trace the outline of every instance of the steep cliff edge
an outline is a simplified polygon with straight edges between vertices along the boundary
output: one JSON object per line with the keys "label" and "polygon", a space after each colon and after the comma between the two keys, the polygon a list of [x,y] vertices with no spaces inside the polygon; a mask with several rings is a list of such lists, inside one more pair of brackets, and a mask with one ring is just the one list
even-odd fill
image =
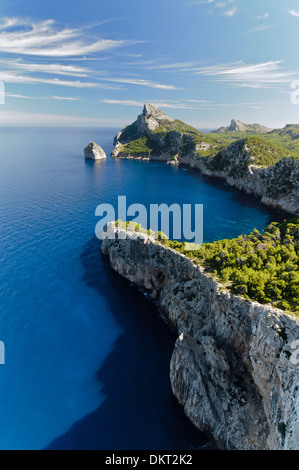
{"label": "steep cliff edge", "polygon": [[[233,449],[299,449],[299,365],[291,360],[293,341],[299,340],[299,319],[269,306],[246,300],[229,292],[208,274],[184,255],[162,245],[145,234],[133,232],[127,234],[127,239],[103,239],[102,244],[102,253],[108,256],[112,267],[120,274],[148,292],[152,299],[157,302],[162,313],[175,328],[180,336],[176,342],[170,365],[170,378],[173,391],[188,417],[199,429],[209,433],[220,448]],[[116,234],[115,224],[111,223],[107,225],[110,234]],[[119,230],[120,238],[125,236],[124,230]]]}
{"label": "steep cliff edge", "polygon": [[261,137],[255,136],[246,137],[229,144],[219,133],[219,138],[206,135],[182,122],[167,117],[158,107],[147,103],[135,122],[119,132],[115,138],[115,147],[112,153],[112,157],[127,158],[135,158],[149,160],[159,160],[173,165],[182,164],[198,169],[205,175],[223,179],[229,184],[247,193],[257,195],[263,204],[295,215],[299,214],[299,156],[288,149],[275,145]]}

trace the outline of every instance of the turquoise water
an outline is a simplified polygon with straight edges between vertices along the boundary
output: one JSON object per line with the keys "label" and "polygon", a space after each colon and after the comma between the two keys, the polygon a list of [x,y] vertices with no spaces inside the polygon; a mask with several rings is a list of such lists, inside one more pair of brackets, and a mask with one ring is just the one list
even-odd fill
{"label": "turquoise water", "polygon": [[0,245],[0,340],[4,341],[6,350],[6,365],[0,365],[0,449],[41,449],[45,448],[78,449],[184,449],[201,446],[207,441],[187,420],[172,395],[169,383],[169,361],[176,336],[164,322],[156,308],[141,293],[111,270],[100,254],[99,243],[94,234],[96,206],[103,202],[116,204],[118,195],[127,195],[128,203],[204,203],[204,241],[233,237],[249,231],[254,227],[261,229],[278,215],[263,207],[254,199],[189,169],[177,168],[157,162],[114,160],[88,162],[83,159],[83,148],[91,140],[98,142],[109,155],[113,147],[112,142],[117,129],[57,129],[8,128],[0,130],[0,206],[1,222]]}

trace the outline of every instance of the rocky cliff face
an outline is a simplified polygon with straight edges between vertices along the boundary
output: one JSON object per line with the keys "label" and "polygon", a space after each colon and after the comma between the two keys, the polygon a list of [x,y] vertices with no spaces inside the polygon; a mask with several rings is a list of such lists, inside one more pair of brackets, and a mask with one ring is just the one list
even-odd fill
{"label": "rocky cliff face", "polygon": [[[227,291],[199,267],[194,265],[187,257],[157,243],[154,239],[143,234],[129,233],[126,239],[104,239],[102,243],[102,253],[108,256],[112,267],[120,274],[148,292],[152,299],[157,302],[162,313],[175,328],[180,336],[176,342],[170,365],[170,378],[173,391],[188,417],[199,429],[209,434],[219,448],[232,449],[299,449],[299,365],[292,361],[292,342],[299,339],[299,320],[277,309],[246,300]],[[110,233],[115,233],[115,227],[113,223],[107,225]],[[120,238],[126,235],[120,230]]]}
{"label": "rocky cliff face", "polygon": [[101,159],[105,159],[107,158],[105,153],[103,149],[98,145],[94,142],[92,140],[84,149],[84,153],[85,159],[97,160]]}
{"label": "rocky cliff face", "polygon": [[225,180],[227,184],[247,193],[260,197],[262,203],[275,209],[285,211],[291,214],[299,215],[299,160],[292,158],[283,158],[272,166],[264,167],[256,165],[249,152],[244,141],[237,141],[229,146],[212,159],[205,157],[196,157],[189,155],[179,160],[195,168],[198,168],[203,174],[214,177],[218,177]]}
{"label": "rocky cliff face", "polygon": [[[262,203],[272,207],[292,214],[299,215],[299,160],[287,157],[289,151],[285,151],[286,157],[271,166],[264,166],[256,163],[246,143],[246,139],[238,140],[216,154],[213,158],[205,154],[214,145],[209,140],[205,141],[205,136],[199,132],[196,134],[187,128],[187,131],[178,131],[172,123],[173,121],[155,106],[150,104],[144,106],[143,112],[134,123],[126,128],[115,137],[115,146],[112,157],[160,160],[170,164],[183,164],[200,170],[203,174],[224,179],[226,183],[247,193],[260,197]],[[145,153],[133,154],[124,152],[124,144],[145,136],[151,148],[151,153]],[[161,128],[161,132],[156,131]]]}
{"label": "rocky cliff face", "polygon": [[159,108],[151,103],[148,103],[144,105],[142,114],[140,114],[135,122],[125,128],[117,134],[114,140],[114,145],[121,144],[125,144],[131,140],[145,136],[151,135],[151,133],[162,125],[163,126],[167,120],[170,123],[174,121],[173,119],[169,117]]}

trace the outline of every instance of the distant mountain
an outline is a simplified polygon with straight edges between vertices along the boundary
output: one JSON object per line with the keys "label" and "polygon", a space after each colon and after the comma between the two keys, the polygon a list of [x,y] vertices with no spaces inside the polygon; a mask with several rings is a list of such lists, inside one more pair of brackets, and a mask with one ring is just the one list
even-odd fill
{"label": "distant mountain", "polygon": [[252,124],[246,124],[240,121],[233,119],[232,118],[230,126],[226,127],[222,127],[214,131],[216,133],[237,132],[246,132],[263,133],[267,133],[272,131],[273,130],[262,125],[256,123]]}

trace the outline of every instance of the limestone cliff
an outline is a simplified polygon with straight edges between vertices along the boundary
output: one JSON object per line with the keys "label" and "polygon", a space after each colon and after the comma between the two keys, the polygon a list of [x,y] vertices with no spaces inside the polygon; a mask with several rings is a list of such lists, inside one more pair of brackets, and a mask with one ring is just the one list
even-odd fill
{"label": "limestone cliff", "polygon": [[[152,238],[144,234],[129,233],[124,241],[125,233],[121,229],[119,239],[103,239],[102,244],[102,253],[108,256],[113,269],[141,288],[145,289],[180,336],[176,342],[170,365],[170,378],[173,391],[188,417],[199,429],[208,433],[221,449],[299,449],[299,365],[291,360],[293,340],[299,340],[299,319],[288,315],[280,310],[244,299],[229,292],[183,254],[161,245]],[[110,233],[116,234],[115,224],[111,223],[107,227]]]}
{"label": "limestone cliff", "polygon": [[159,160],[174,165],[183,164],[200,170],[203,174],[224,179],[229,184],[247,193],[257,195],[264,204],[295,215],[299,214],[299,159],[294,157],[290,151],[271,144],[262,139],[250,137],[238,140],[227,146],[222,143],[181,122],[168,117],[154,105],[147,104],[135,122],[117,134],[114,141],[115,147],[111,157]]}
{"label": "limestone cliff", "polygon": [[98,160],[107,158],[105,153],[103,149],[93,141],[92,140],[84,149],[84,153],[85,159]]}

